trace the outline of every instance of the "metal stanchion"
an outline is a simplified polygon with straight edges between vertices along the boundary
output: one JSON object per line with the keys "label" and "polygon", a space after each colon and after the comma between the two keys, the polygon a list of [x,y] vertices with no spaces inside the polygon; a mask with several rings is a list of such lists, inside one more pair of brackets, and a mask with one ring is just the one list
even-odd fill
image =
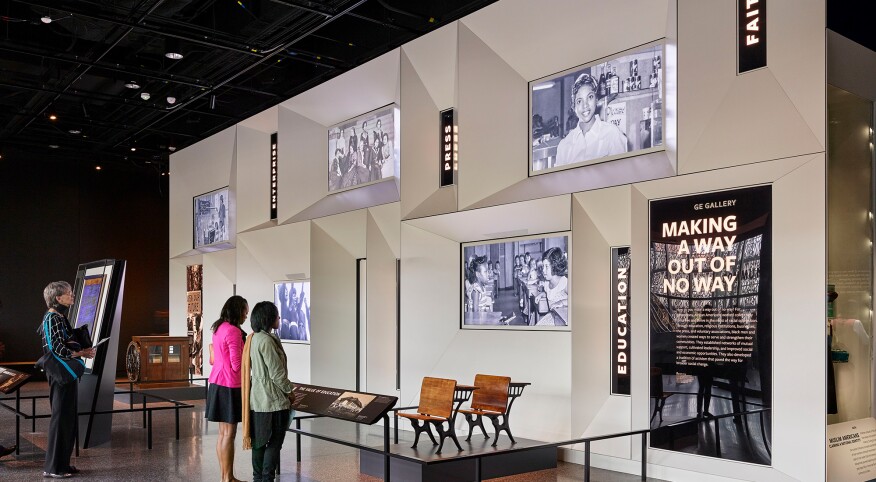
{"label": "metal stanchion", "polygon": [[15,431],[16,435],[16,455],[20,454],[20,401],[20,388],[16,390],[16,417],[15,421],[16,429]]}
{"label": "metal stanchion", "polygon": [[179,406],[175,404],[175,432],[176,440],[179,440],[180,429],[179,416]]}
{"label": "metal stanchion", "polygon": [[384,480],[388,482],[392,479],[390,479],[390,444],[389,423],[389,419],[388,415],[384,415]]}
{"label": "metal stanchion", "polygon": [[585,465],[584,463],[585,476],[584,478],[585,482],[590,482],[590,441],[585,441]]}
{"label": "metal stanchion", "polygon": [[147,441],[147,446],[150,451],[152,448],[152,410],[150,410],[152,409],[148,410],[148,418]]}
{"label": "metal stanchion", "polygon": [[[301,463],[301,437],[300,433],[296,433],[296,458],[297,462]],[[296,430],[300,430],[301,428],[300,418],[295,420]]]}
{"label": "metal stanchion", "polygon": [[647,477],[647,432],[643,432],[641,435],[641,447],[642,451],[641,456],[641,479],[644,481]]}
{"label": "metal stanchion", "polygon": [[32,433],[37,431],[35,427],[36,423],[36,398],[34,397],[35,398],[31,398],[32,404],[31,421],[32,419]]}

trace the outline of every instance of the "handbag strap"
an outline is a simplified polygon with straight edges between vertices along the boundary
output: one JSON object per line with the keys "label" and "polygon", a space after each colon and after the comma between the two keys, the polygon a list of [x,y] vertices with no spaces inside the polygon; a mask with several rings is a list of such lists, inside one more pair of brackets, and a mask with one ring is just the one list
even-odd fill
{"label": "handbag strap", "polygon": [[[44,316],[43,325],[43,329],[45,338],[46,338],[48,350],[57,361],[63,365],[73,378],[74,380],[78,379],[78,376],[66,362],[55,354],[52,348],[52,344],[51,331],[49,325],[49,319],[51,316],[51,312],[46,312],[48,313]],[[78,361],[84,365],[84,363],[80,360],[76,360]]]}

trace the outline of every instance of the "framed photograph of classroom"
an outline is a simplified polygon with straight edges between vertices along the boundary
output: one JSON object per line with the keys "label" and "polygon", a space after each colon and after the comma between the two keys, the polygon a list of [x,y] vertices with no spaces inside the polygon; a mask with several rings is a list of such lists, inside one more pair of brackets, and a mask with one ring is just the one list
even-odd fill
{"label": "framed photograph of classroom", "polygon": [[663,41],[658,41],[585,64],[529,82],[529,129],[530,135],[529,176],[594,164],[656,151],[664,150],[665,100],[665,51]]}
{"label": "framed photograph of classroom", "polygon": [[194,248],[197,249],[230,241],[229,204],[229,186],[193,197],[193,228]]}
{"label": "framed photograph of classroom", "polygon": [[399,124],[400,112],[396,104],[391,104],[332,126],[328,129],[328,189],[329,193],[342,191],[375,183],[398,176],[399,166]]}
{"label": "framed photograph of classroom", "polygon": [[570,305],[569,301],[571,256],[569,252],[571,232],[563,232],[465,243],[461,245],[461,286],[462,292],[461,329],[549,330],[562,331],[570,329]]}
{"label": "framed photograph of classroom", "polygon": [[274,302],[278,309],[280,316],[280,328],[274,331],[284,343],[310,344],[311,326],[310,319],[310,280],[297,280],[295,281],[280,281],[274,283]]}

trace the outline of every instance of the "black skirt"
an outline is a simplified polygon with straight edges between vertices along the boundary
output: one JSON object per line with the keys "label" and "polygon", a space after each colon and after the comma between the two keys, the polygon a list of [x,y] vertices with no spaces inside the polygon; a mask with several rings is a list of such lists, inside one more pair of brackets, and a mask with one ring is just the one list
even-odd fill
{"label": "black skirt", "polygon": [[283,410],[272,412],[250,412],[250,432],[252,447],[258,449],[264,446],[273,438],[275,442],[279,440],[279,445],[281,446],[291,422],[291,414],[290,410]]}
{"label": "black skirt", "polygon": [[227,387],[215,384],[210,384],[208,390],[205,412],[205,416],[208,421],[230,423],[235,424],[242,422],[242,413],[241,388],[235,388]]}

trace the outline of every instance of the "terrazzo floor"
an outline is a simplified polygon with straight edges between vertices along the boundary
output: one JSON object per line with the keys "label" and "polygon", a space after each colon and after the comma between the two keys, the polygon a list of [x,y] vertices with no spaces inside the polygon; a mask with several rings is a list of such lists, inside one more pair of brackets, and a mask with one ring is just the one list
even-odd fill
{"label": "terrazzo floor", "polygon": [[[155,412],[153,419],[153,450],[147,450],[146,431],[142,426],[142,414],[115,414],[113,424],[112,443],[83,450],[71,462],[83,472],[73,478],[100,481],[219,481],[219,468],[215,452],[218,427],[203,420],[203,400],[191,402],[196,408],[181,411],[180,420],[180,440],[174,440],[174,411]],[[302,443],[302,463],[295,462],[295,436],[289,433],[283,448],[279,481],[316,482],[353,481],[378,481],[382,479],[358,474],[358,450],[336,444],[305,438]],[[31,432],[31,421],[22,421],[20,455],[11,455],[0,459],[0,481],[26,481],[41,480],[48,419],[37,420],[36,432]],[[303,422],[303,428],[335,437],[376,446],[382,445],[382,427],[362,427],[334,420]],[[505,482],[583,481],[583,466],[560,462],[558,468],[491,480]],[[252,480],[250,452],[240,451],[240,436],[239,432],[235,457],[235,476],[244,481]],[[14,445],[15,416],[7,410],[0,410],[0,445]],[[592,469],[591,480],[609,482],[631,482],[640,480],[639,476]],[[48,402],[37,403],[37,413],[48,413]],[[28,394],[40,393],[40,384],[31,384]],[[117,401],[117,408],[129,408],[125,402]],[[401,439],[412,439],[406,431],[402,431]]]}

